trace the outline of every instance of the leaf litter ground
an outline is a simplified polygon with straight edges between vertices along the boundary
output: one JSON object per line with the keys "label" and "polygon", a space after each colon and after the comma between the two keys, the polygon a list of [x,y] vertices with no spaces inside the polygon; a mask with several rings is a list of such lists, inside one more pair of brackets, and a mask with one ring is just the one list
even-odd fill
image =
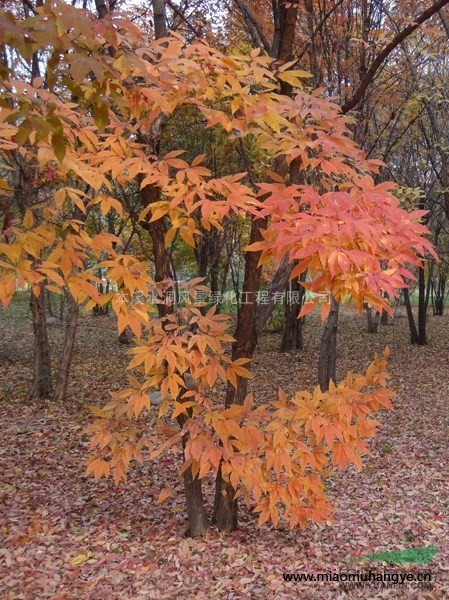
{"label": "leaf litter ground", "polygon": [[[430,318],[429,329],[430,346],[422,348],[409,346],[406,317],[401,308],[393,324],[380,328],[379,334],[367,334],[365,321],[349,309],[342,312],[339,337],[339,373],[364,370],[374,354],[389,344],[392,350],[392,387],[397,393],[394,413],[381,412],[382,426],[360,473],[353,469],[338,472],[329,482],[328,491],[336,509],[335,522],[321,526],[311,525],[304,531],[266,526],[256,529],[257,517],[243,507],[239,532],[227,536],[213,530],[202,540],[187,539],[181,482],[177,479],[178,458],[169,456],[131,469],[127,485],[116,488],[110,480],[97,483],[83,474],[88,441],[83,431],[90,419],[88,405],[104,405],[111,389],[119,389],[125,382],[126,348],[118,344],[113,317],[81,317],[67,401],[60,406],[47,402],[29,402],[26,398],[32,360],[32,338],[26,298],[18,298],[9,312],[0,312],[0,396],[3,404],[0,428],[0,597],[7,599],[84,599],[265,598],[337,599],[342,598],[449,598],[449,371],[447,364],[449,344],[449,316]],[[282,573],[333,573],[348,569],[349,557],[434,545],[439,549],[429,566],[434,582],[433,591],[405,588],[343,591],[337,582],[285,582]],[[314,386],[320,329],[317,317],[306,319],[304,352],[277,353],[279,334],[265,334],[255,359],[252,389],[259,400],[271,399],[279,386],[291,393],[296,389],[309,389]],[[61,327],[50,327],[53,354],[56,358],[64,337]],[[160,491],[172,484],[176,492],[162,505],[155,504]],[[351,569],[387,568],[385,563],[350,563]],[[423,566],[395,565],[395,571],[417,573]],[[209,507],[212,501],[212,481],[205,483]]]}

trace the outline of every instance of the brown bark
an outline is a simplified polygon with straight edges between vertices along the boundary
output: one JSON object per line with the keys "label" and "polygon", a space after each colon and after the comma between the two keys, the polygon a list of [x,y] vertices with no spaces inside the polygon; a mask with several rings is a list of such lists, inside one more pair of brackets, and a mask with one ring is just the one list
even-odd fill
{"label": "brown bark", "polygon": [[34,352],[33,377],[31,389],[29,394],[30,398],[42,398],[49,397],[52,392],[52,381],[50,351],[47,328],[44,290],[41,288],[39,296],[31,292],[30,303],[33,321],[34,341]]}
{"label": "brown bark", "polygon": [[[209,529],[210,524],[206,513],[202,489],[202,480],[194,476],[190,467],[183,472],[183,478],[186,501],[186,505],[189,527],[189,535],[192,537],[198,537],[206,534]],[[179,425],[182,430],[191,413],[190,409],[188,415],[180,414],[177,419]],[[184,380],[188,389],[195,389],[195,383],[189,375],[185,373]],[[182,440],[183,447],[184,449],[188,438],[185,433]]]}
{"label": "brown bark", "polygon": [[[255,327],[255,321],[257,305],[257,293],[259,289],[262,271],[262,267],[258,265],[260,254],[259,252],[247,252],[245,258],[245,271],[243,287],[242,300],[238,316],[235,336],[237,341],[233,343],[232,355],[232,359],[236,360],[240,358],[252,358],[257,342],[257,333]],[[243,404],[245,398],[247,394],[247,379],[238,377],[237,380],[237,390],[232,385],[228,385],[226,400],[226,408],[233,404]],[[267,223],[265,219],[257,219],[252,221],[250,236],[250,244],[257,242],[262,240],[261,230],[266,228]]]}
{"label": "brown bark", "polygon": [[276,3],[274,16],[275,24],[275,30],[272,49],[272,56],[284,63],[292,59],[293,48],[299,4],[296,2],[288,2],[284,0],[280,0]]}
{"label": "brown bark", "polygon": [[[152,222],[146,221],[140,224],[149,232],[152,242],[152,247],[154,260],[155,274],[155,282],[158,283],[169,280],[171,275],[170,262],[170,255],[165,243],[166,226],[163,218]],[[160,199],[160,192],[159,188],[149,185],[141,189],[141,196],[144,208],[156,202]],[[172,310],[171,306],[161,302],[158,306],[159,317],[163,317],[169,314]],[[164,299],[163,293],[161,298]]]}
{"label": "brown bark", "polygon": [[[189,467],[183,474],[186,502],[186,506],[189,525],[189,534],[193,537],[204,535],[209,527],[209,522],[206,514],[202,492],[202,482],[198,477],[194,477]],[[165,244],[165,236],[167,229],[163,218],[153,222],[145,221],[140,225],[147,230],[151,236],[154,261],[156,284],[171,279],[171,265],[170,254]],[[167,33],[166,25],[165,4],[164,0],[153,0],[154,24],[156,38],[165,37]],[[160,137],[165,120],[160,119],[153,126],[149,137],[146,141],[156,155],[159,151]],[[144,207],[149,206],[160,199],[160,189],[155,186],[149,185],[141,188],[141,197]],[[173,305],[162,303],[158,305],[159,318],[165,317],[173,311]],[[178,418],[179,425],[182,429],[188,417],[181,414]],[[187,438],[183,436],[183,447]]]}
{"label": "brown bark", "polygon": [[53,398],[54,401],[60,402],[65,401],[71,363],[72,363],[79,312],[79,308],[75,299],[69,292],[68,297],[68,313],[63,346],[59,368]]}
{"label": "brown bark", "polygon": [[185,491],[186,503],[189,528],[189,535],[192,537],[199,537],[205,535],[209,529],[209,521],[206,513],[202,491],[202,481],[197,478],[193,478],[192,472],[189,467],[183,474],[184,487]]}
{"label": "brown bark", "polygon": [[431,280],[431,295],[433,308],[433,312],[434,316],[443,316],[444,312],[444,307],[446,284],[446,274],[444,270],[443,273],[441,273],[436,278],[432,277]]}
{"label": "brown bark", "polygon": [[[256,322],[255,327],[257,336],[261,333],[265,325],[272,313],[275,307],[274,299],[278,293],[284,290],[288,283],[294,264],[290,261],[289,256],[284,256],[280,263],[276,272],[270,283],[268,290],[268,296],[269,302],[258,306],[256,312]],[[294,159],[290,165],[290,184],[302,185],[305,183],[303,173],[300,169],[300,159]],[[304,281],[305,272],[300,280]],[[278,171],[280,171],[280,165],[278,165]]]}
{"label": "brown bark", "polygon": [[45,290],[46,298],[46,306],[49,318],[50,317],[54,317],[54,313],[53,309],[51,292],[49,290]]}
{"label": "brown bark", "polygon": [[[189,525],[189,534],[193,537],[204,535],[207,531],[209,527],[209,522],[206,514],[202,492],[202,481],[197,477],[193,477],[191,469],[189,467],[183,474],[187,513]],[[160,283],[169,279],[171,274],[170,267],[170,255],[168,250],[165,245],[165,237],[166,229],[164,221],[161,219],[157,221],[141,223],[143,227],[149,232],[151,237],[154,257],[155,273],[155,279],[156,283]],[[159,197],[159,189],[152,186],[146,186],[141,191],[141,196],[144,201],[145,206],[157,201]],[[164,317],[170,314],[173,310],[173,306],[169,304],[161,303],[157,305],[159,317]],[[183,427],[186,417],[182,414],[178,420],[181,429]],[[183,437],[183,446],[186,441]]]}

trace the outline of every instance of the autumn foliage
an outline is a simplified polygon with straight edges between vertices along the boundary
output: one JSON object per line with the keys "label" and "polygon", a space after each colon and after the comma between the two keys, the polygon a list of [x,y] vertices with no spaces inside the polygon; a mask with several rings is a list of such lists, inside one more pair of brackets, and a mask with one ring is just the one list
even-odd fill
{"label": "autumn foliage", "polygon": [[[329,518],[332,511],[323,483],[334,467],[362,466],[361,458],[378,424],[371,415],[380,408],[391,408],[385,360],[377,357],[364,375],[350,375],[327,391],[298,392],[289,400],[281,390],[278,399],[263,406],[249,396],[243,406],[222,407],[217,400],[217,381],[237,386],[238,378],[250,378],[248,359],[228,357],[228,318],[194,300],[202,282],[195,280],[185,283],[188,300],[160,315],[157,311],[172,290],[172,281],[157,281],[148,262],[122,250],[122,241],[108,232],[93,233],[90,218],[130,211],[119,191],[131,185],[154,191],[153,201],[140,211],[137,222],[164,223],[166,246],[177,236],[186,244],[194,247],[202,230],[221,229],[228,219],[270,219],[262,240],[247,249],[261,253],[261,262],[281,260],[284,256],[299,262],[292,277],[308,269],[310,279],[303,285],[318,295],[303,309],[303,315],[322,300],[322,318],[326,320],[332,295],[337,302],[352,301],[360,311],[367,302],[377,310],[388,309],[385,293],[393,299],[411,275],[407,268],[433,249],[420,222],[423,212],[408,213],[400,207],[391,184],[375,184],[373,178],[378,168],[351,139],[348,119],[341,114],[337,105],[302,87],[307,74],[288,63],[276,68],[258,50],[242,56],[226,56],[201,41],[187,46],[179,35],[151,42],[131,24],[113,16],[101,21],[61,3],[45,4],[35,17],[16,22],[11,14],[1,17],[0,39],[28,59],[38,49],[48,53],[47,80],[18,81],[7,67],[1,69],[0,145],[5,163],[18,156],[43,176],[50,168],[59,185],[55,193],[44,186],[34,203],[16,216],[0,245],[0,301],[7,307],[18,284],[28,283],[37,295],[43,287],[58,293],[65,288],[86,311],[110,303],[117,316],[119,332],[129,326],[135,337],[129,369],[133,371],[128,388],[116,393],[104,408],[95,407],[88,472],[98,478],[113,473],[116,482],[124,479],[131,460],[156,459],[164,452],[183,452],[181,473],[187,470],[200,479],[220,468],[235,490],[260,514],[259,524],[285,516],[292,527]],[[199,112],[209,128],[220,127],[229,137],[253,144],[259,152],[253,173],[214,177],[199,155],[190,163],[183,158],[183,148],[162,155],[153,136],[178,111],[187,106]],[[156,418],[148,417],[153,390],[160,389],[163,399]],[[289,182],[287,167],[296,161],[305,183]],[[279,93],[282,80],[298,90],[292,97]],[[285,178],[270,168],[272,160],[284,166]],[[7,176],[0,183],[6,195],[12,188]],[[106,280],[110,291],[100,291]],[[156,292],[159,302],[148,299]]]}

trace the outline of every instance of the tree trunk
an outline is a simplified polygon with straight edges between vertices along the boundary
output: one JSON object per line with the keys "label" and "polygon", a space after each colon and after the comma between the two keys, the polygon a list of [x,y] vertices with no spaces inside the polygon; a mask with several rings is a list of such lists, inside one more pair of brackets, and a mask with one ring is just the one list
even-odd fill
{"label": "tree trunk", "polygon": [[372,307],[365,306],[367,318],[367,329],[368,333],[378,333],[378,329],[380,318],[380,313],[376,311],[373,312]]}
{"label": "tree trunk", "polygon": [[62,353],[53,399],[54,401],[61,402],[65,400],[71,363],[72,362],[79,312],[79,307],[74,297],[68,292],[68,307],[69,307]]}
{"label": "tree trunk", "polygon": [[320,387],[323,392],[328,390],[330,381],[336,382],[336,365],[337,343],[338,316],[339,310],[339,304],[332,296],[330,311],[323,329],[323,333],[321,338],[318,371],[318,380]]}
{"label": "tree trunk", "polygon": [[162,38],[168,36],[166,21],[165,4],[165,0],[152,0],[153,11],[154,19],[154,25],[155,35],[156,39]]}
{"label": "tree trunk", "polygon": [[[197,477],[193,478],[190,466],[183,474],[183,478],[186,498],[186,507],[189,525],[189,534],[193,537],[204,535],[209,530],[209,521],[206,514],[202,492],[202,481]],[[170,265],[171,263],[169,251],[165,245],[165,238],[166,228],[163,219],[152,222],[147,222],[141,223],[150,234],[152,241],[155,269],[155,281],[157,283],[170,279],[171,273]],[[141,196],[146,206],[155,202],[159,199],[160,190],[152,186],[146,186],[141,191]],[[173,310],[173,306],[169,304],[161,303],[157,305],[159,317],[162,318],[170,314]],[[179,425],[182,429],[185,420],[178,418]],[[185,445],[185,439],[183,439],[183,445]]]}
{"label": "tree trunk", "polygon": [[302,328],[304,321],[304,317],[298,319],[299,313],[302,307],[305,295],[305,289],[300,282],[305,280],[306,273],[302,273],[300,280],[296,279],[291,282],[286,289],[284,330],[280,348],[280,352],[287,352],[294,349],[303,350]]}
{"label": "tree trunk", "polygon": [[54,313],[53,309],[51,293],[49,290],[45,290],[46,298],[46,306],[49,318],[50,317],[54,317]]}
{"label": "tree trunk", "polygon": [[31,389],[29,394],[30,398],[42,398],[49,397],[52,392],[52,382],[50,353],[45,308],[45,297],[43,288],[41,288],[39,296],[36,296],[32,291],[30,299],[30,305],[32,313],[34,338],[34,354],[33,379]]}
{"label": "tree trunk", "polygon": [[427,309],[426,290],[425,273],[423,268],[420,267],[418,277],[419,294],[418,317],[418,345],[427,345],[426,325],[427,321]]}
{"label": "tree trunk", "polygon": [[[186,506],[189,525],[189,532],[192,537],[204,535],[209,527],[209,522],[206,514],[202,492],[202,482],[198,477],[194,478],[190,467],[183,474],[184,485],[186,498]],[[166,225],[163,218],[156,221],[150,222],[146,220],[141,222],[141,226],[148,231],[151,237],[155,271],[154,279],[157,284],[171,279],[171,260],[170,253],[165,244]],[[155,37],[158,39],[167,35],[165,0],[152,0],[154,20]],[[147,145],[154,154],[159,154],[160,139],[166,118],[156,120],[152,127],[149,136],[140,140]],[[160,188],[150,185],[141,188],[140,194],[144,208],[160,200]],[[167,317],[173,310],[173,304],[159,303],[157,307],[160,318]],[[178,420],[179,426],[182,428],[187,418],[186,415],[179,415]],[[183,447],[187,438],[183,437]]]}
{"label": "tree trunk", "polygon": [[59,311],[59,319],[62,321],[64,317],[65,299],[65,294],[61,294],[60,298]]}
{"label": "tree trunk", "polygon": [[431,283],[432,300],[433,308],[433,312],[434,316],[443,316],[444,312],[445,289],[446,283],[446,275],[444,272],[443,276],[440,272],[436,279],[436,285],[435,282],[435,278],[432,278]]}
{"label": "tree trunk", "polygon": [[202,491],[202,481],[197,478],[193,478],[191,468],[188,468],[183,474],[184,485],[189,528],[189,535],[192,537],[198,537],[206,534],[209,529],[209,521],[205,509]]}
{"label": "tree trunk", "polygon": [[[248,252],[245,257],[245,271],[242,302],[239,312],[232,354],[233,361],[239,358],[252,358],[257,342],[258,334],[256,312],[256,297],[260,284],[262,269],[258,264],[260,252]],[[275,29],[273,41],[273,56],[282,63],[288,62],[292,55],[298,9],[299,3],[280,2],[273,5],[275,25]],[[235,492],[230,483],[223,478],[220,469],[217,476],[213,519],[220,530],[231,531],[237,529],[238,517],[238,504],[234,498]],[[225,406],[228,407],[233,404],[243,404],[247,391],[247,379],[237,377],[237,390],[228,384]],[[267,219],[257,219],[252,222],[250,238],[250,244],[262,239],[260,229],[267,227]],[[273,166],[273,171],[285,177],[288,167],[283,159],[275,159]],[[281,94],[292,95],[292,88],[287,82],[281,82]],[[287,279],[280,289],[284,289]]]}
{"label": "tree trunk", "polygon": [[119,334],[118,339],[119,343],[125,345],[130,345],[130,341],[128,333],[128,327],[124,327],[126,328]]}
{"label": "tree trunk", "polygon": [[[232,361],[241,358],[251,358],[256,347],[257,337],[255,328],[256,306],[256,295],[259,289],[262,269],[258,264],[260,252],[247,252],[245,258],[245,274],[242,303],[239,312],[232,353]],[[216,481],[215,503],[213,516],[213,520],[221,530],[233,531],[237,528],[238,514],[238,504],[234,499],[235,491],[231,484],[222,477],[221,469],[219,469]],[[225,408],[235,404],[243,405],[247,392],[247,378],[237,377],[237,389],[229,384],[227,390]],[[250,244],[262,239],[260,228],[266,226],[266,220],[253,220],[251,228]]]}
{"label": "tree trunk", "polygon": [[105,18],[109,11],[108,7],[105,0],[95,0],[96,9],[99,17],[101,19]]}
{"label": "tree trunk", "polygon": [[220,466],[217,474],[216,483],[213,522],[216,523],[219,529],[225,531],[236,531],[238,524],[238,504],[234,497],[236,491],[232,486],[229,481],[225,480],[222,475],[221,466]]}
{"label": "tree trunk", "polygon": [[[189,535],[192,537],[198,537],[206,534],[209,529],[209,520],[206,513],[202,491],[202,480],[197,477],[194,478],[190,466],[183,472],[183,478],[186,501],[186,505],[189,527]],[[189,418],[186,414],[180,414],[177,419],[181,431]],[[184,448],[188,438],[187,434],[184,434],[182,440],[183,449]],[[187,383],[187,389],[193,389],[194,385]],[[189,417],[191,410],[189,409]]]}
{"label": "tree trunk", "polygon": [[293,264],[289,260],[289,259],[286,255],[281,261],[275,274],[268,288],[268,303],[258,305],[256,309],[256,319],[255,328],[257,336],[261,334],[265,325],[272,313],[276,305],[274,300],[277,294],[283,290],[284,290],[288,283],[291,272],[293,268]]}
{"label": "tree trunk", "polygon": [[404,298],[404,302],[406,309],[409,326],[410,332],[410,338],[411,344],[419,344],[419,337],[414,318],[410,301],[409,291],[408,288],[404,288],[403,293]]}

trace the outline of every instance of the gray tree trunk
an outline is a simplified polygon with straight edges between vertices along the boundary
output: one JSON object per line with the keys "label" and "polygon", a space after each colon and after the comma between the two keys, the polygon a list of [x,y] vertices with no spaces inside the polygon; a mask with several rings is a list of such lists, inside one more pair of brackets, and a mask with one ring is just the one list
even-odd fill
{"label": "gray tree trunk", "polygon": [[74,349],[79,311],[78,303],[69,292],[68,297],[68,314],[62,353],[53,398],[54,401],[61,402],[65,400],[71,363],[72,361]]}
{"label": "gray tree trunk", "polygon": [[39,296],[31,293],[30,302],[30,306],[32,314],[34,338],[34,357],[32,386],[29,394],[30,398],[42,398],[49,397],[52,392],[52,380],[50,351],[47,328],[44,291],[42,287]]}

